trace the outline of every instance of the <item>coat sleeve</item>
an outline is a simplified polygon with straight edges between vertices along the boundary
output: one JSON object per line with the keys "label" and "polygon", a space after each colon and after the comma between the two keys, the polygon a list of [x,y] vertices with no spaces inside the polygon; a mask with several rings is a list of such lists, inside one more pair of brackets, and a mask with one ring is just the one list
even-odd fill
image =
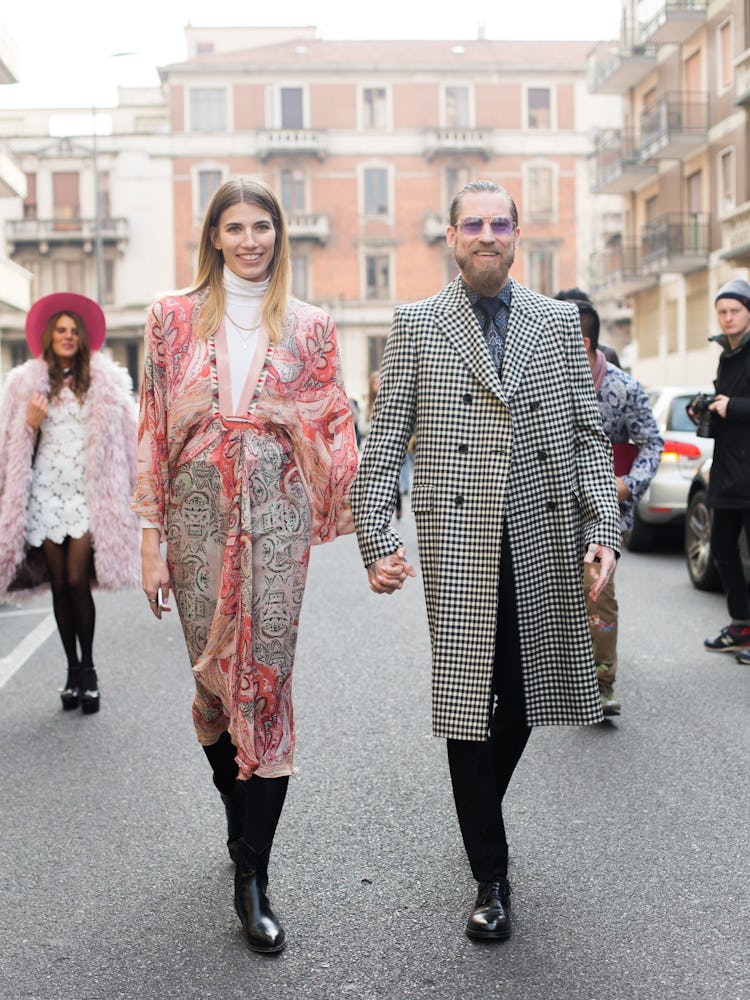
{"label": "coat sleeve", "polygon": [[352,506],[362,559],[366,566],[396,551],[404,543],[390,527],[395,504],[401,470],[410,438],[414,432],[416,416],[417,359],[409,326],[407,310],[402,307],[395,311],[381,366],[381,384],[374,404],[372,421],[361,459],[359,471],[352,490]]}
{"label": "coat sleeve", "polygon": [[325,316],[325,320],[313,322],[311,331],[305,333],[307,352],[315,361],[308,369],[307,384],[297,396],[297,406],[301,431],[305,440],[302,461],[312,512],[311,544],[318,544],[330,541],[342,534],[352,533],[354,529],[349,498],[351,487],[357,468],[358,455],[352,413],[344,385],[335,325],[330,317]]}
{"label": "coat sleeve", "polygon": [[132,509],[141,517],[160,530],[160,538],[164,541],[165,500],[168,488],[168,461],[166,376],[164,342],[162,331],[163,307],[158,301],[152,308],[147,321],[144,345],[144,374],[140,397],[137,443],[137,472],[135,489],[131,503]]}
{"label": "coat sleeve", "polygon": [[631,495],[630,502],[634,505],[638,502],[645,492],[658,467],[663,447],[663,440],[650,407],[647,395],[640,383],[634,380],[628,389],[625,409],[627,432],[632,443],[638,446],[638,453],[629,472],[622,478]]}

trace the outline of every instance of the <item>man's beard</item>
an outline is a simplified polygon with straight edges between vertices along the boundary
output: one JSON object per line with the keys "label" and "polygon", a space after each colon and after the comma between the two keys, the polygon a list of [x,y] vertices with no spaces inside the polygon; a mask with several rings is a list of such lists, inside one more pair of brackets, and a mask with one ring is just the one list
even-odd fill
{"label": "man's beard", "polygon": [[514,247],[512,244],[505,253],[501,251],[488,266],[477,266],[475,259],[475,254],[470,252],[463,254],[458,247],[454,247],[454,256],[464,279],[471,289],[483,296],[495,296],[506,283],[509,271],[514,259]]}

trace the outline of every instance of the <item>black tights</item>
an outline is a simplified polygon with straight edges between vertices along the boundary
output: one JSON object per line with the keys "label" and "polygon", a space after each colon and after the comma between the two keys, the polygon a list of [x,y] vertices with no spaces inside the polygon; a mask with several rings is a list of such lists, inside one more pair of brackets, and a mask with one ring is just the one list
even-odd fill
{"label": "black tights", "polygon": [[[285,799],[288,785],[288,775],[275,778],[262,778],[255,775],[243,783],[244,801],[242,823],[242,835],[246,843],[255,851],[261,852],[272,844]],[[212,769],[214,784],[223,795],[232,795],[239,770],[235,757],[236,751],[228,732],[224,732],[216,743],[202,747]]]}
{"label": "black tights", "polygon": [[[95,624],[95,608],[90,583],[92,556],[92,535],[88,532],[80,538],[67,537],[61,544],[47,539],[43,542],[42,549],[49,570],[55,618],[66,656],[69,671],[74,671],[93,668],[92,650]],[[80,661],[78,655],[78,647],[80,647]]]}

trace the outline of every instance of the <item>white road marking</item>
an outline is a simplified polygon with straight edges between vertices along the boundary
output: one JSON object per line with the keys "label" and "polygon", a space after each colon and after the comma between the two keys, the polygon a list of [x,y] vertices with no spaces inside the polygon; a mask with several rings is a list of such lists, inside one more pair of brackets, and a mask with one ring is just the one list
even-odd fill
{"label": "white road marking", "polygon": [[56,630],[56,623],[53,615],[48,613],[46,617],[19,643],[9,655],[0,659],[0,689],[4,686],[21,667],[41,646]]}

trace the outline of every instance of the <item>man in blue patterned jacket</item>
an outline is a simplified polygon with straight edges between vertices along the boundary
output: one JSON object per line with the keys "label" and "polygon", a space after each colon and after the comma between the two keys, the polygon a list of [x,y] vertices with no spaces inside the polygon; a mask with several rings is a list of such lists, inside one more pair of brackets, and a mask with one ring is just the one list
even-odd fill
{"label": "man in blue patterned jacket", "polygon": [[[599,347],[600,318],[589,299],[578,288],[559,292],[555,298],[573,302],[578,306],[584,342],[605,432],[613,446],[617,489],[621,515],[620,526],[622,533],[632,526],[635,507],[645,492],[659,465],[663,443],[646,394],[640,383],[618,367],[608,362]],[[585,581],[588,616],[603,712],[605,716],[620,715],[621,705],[614,693],[617,659],[618,604],[616,599],[613,573],[595,603],[590,600],[589,591],[593,579],[587,565]]]}

